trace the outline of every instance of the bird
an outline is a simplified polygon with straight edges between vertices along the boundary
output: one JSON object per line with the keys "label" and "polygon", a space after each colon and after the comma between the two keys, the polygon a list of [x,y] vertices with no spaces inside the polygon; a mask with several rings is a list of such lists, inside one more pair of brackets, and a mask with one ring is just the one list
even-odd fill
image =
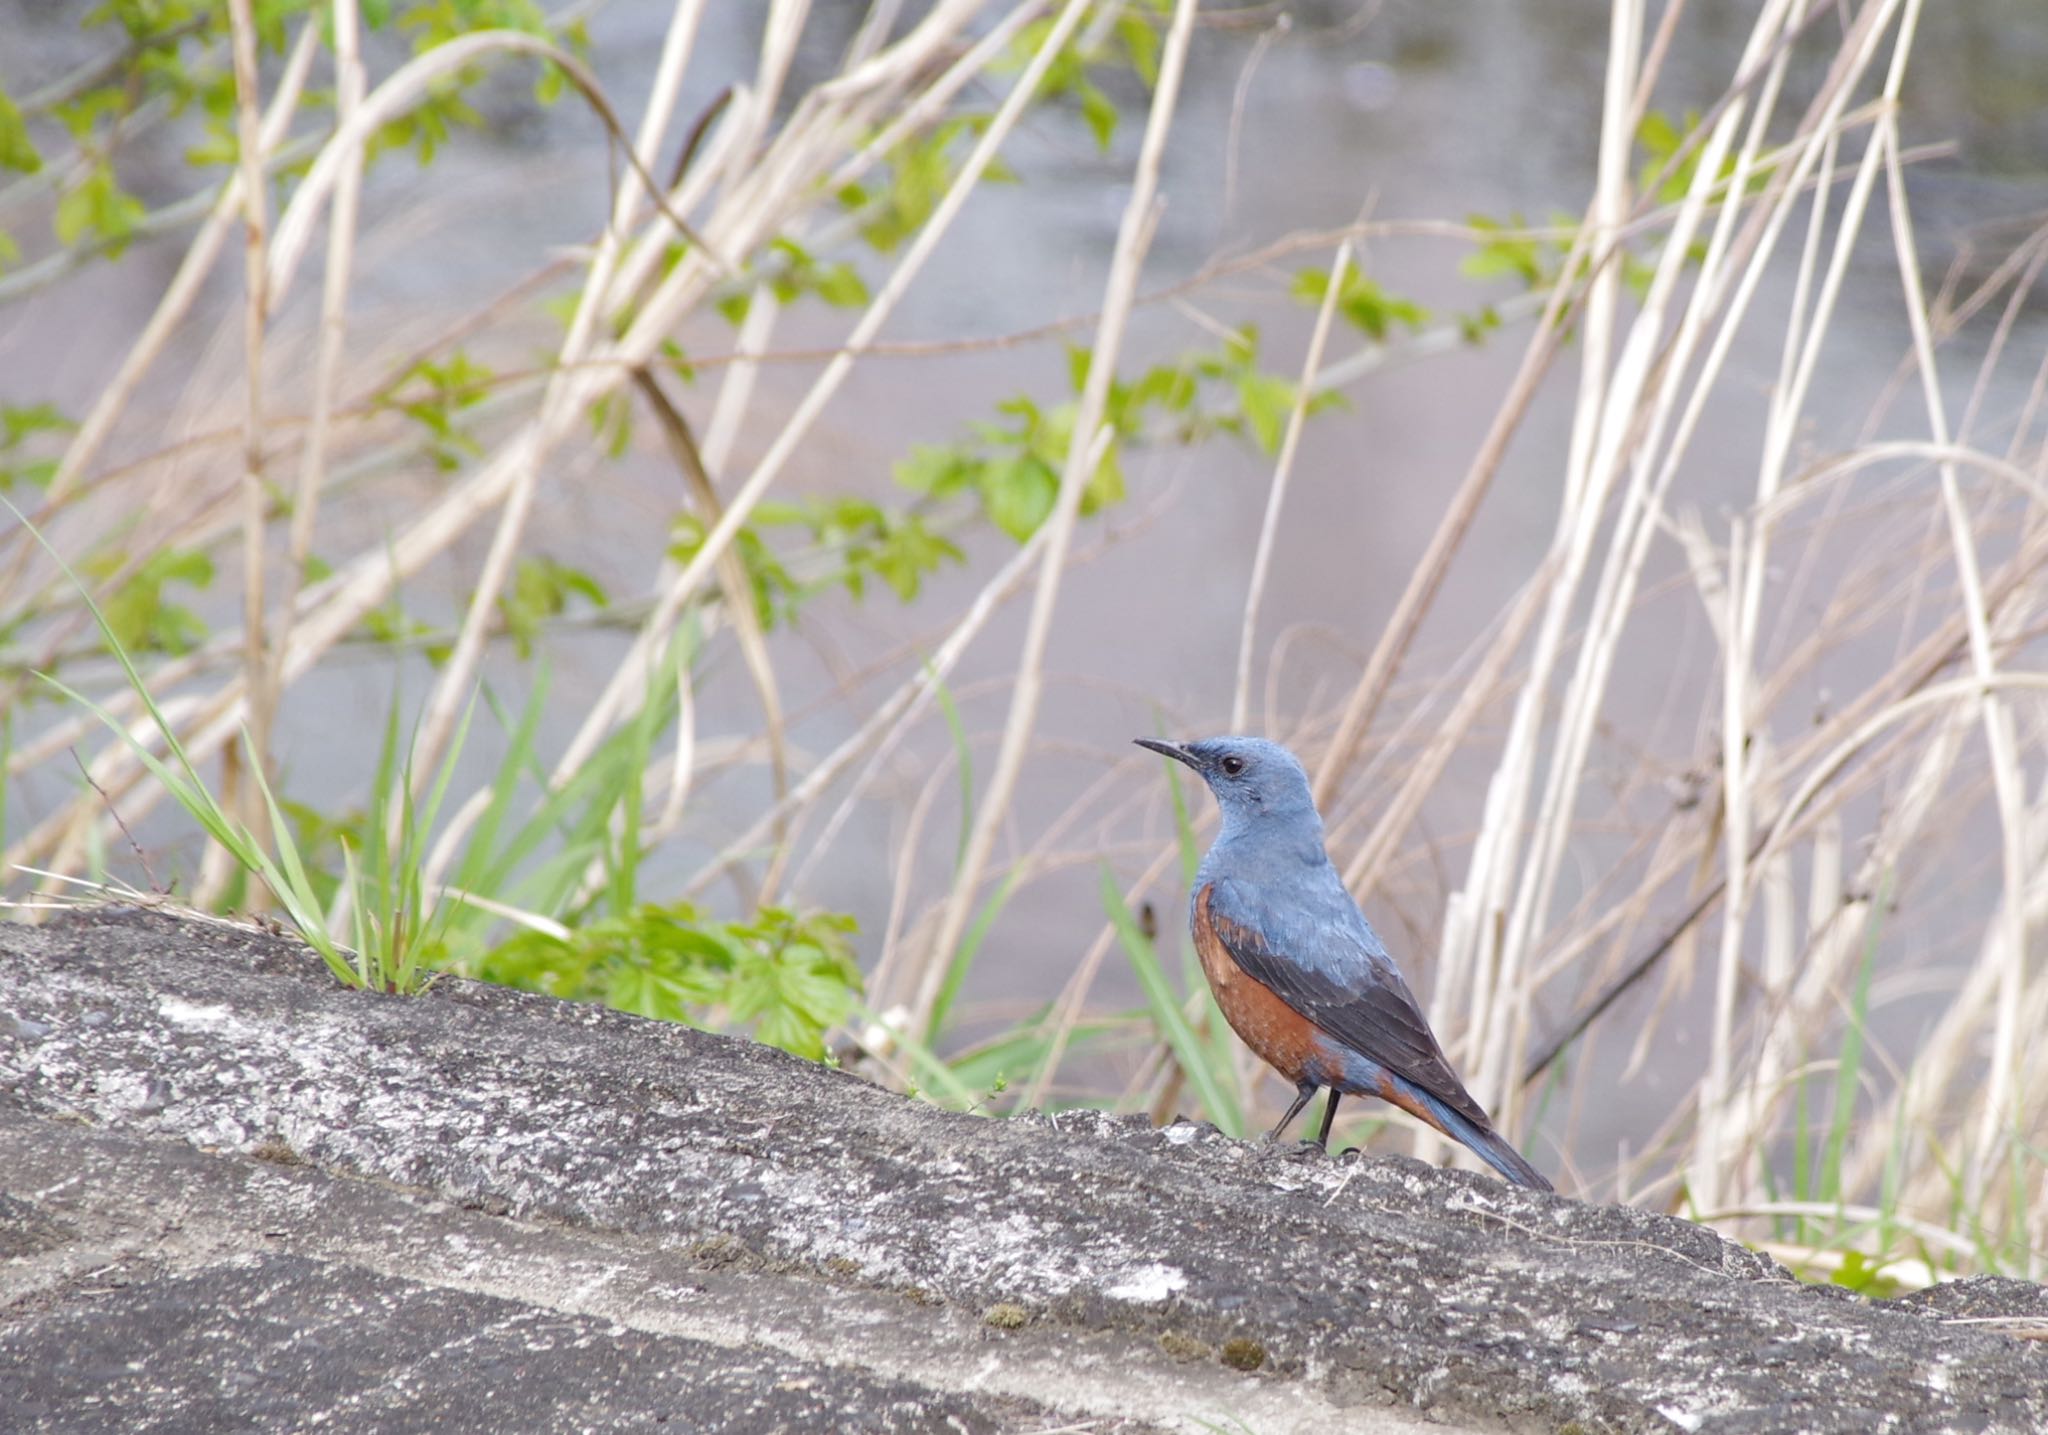
{"label": "bird", "polygon": [[1470,1149],[1511,1184],[1548,1192],[1552,1184],[1503,1138],[1455,1073],[1398,968],[1327,856],[1323,825],[1301,762],[1283,745],[1253,736],[1223,736],[1182,744],[1142,737],[1136,743],[1192,768],[1206,782],[1221,810],[1222,828],[1198,867],[1189,899],[1195,949],[1220,1009],[1240,1040],[1296,1087],[1296,1098],[1265,1139],[1277,1140],[1321,1087],[1331,1091],[1316,1144],[1325,1148],[1341,1095],[1379,1097]]}

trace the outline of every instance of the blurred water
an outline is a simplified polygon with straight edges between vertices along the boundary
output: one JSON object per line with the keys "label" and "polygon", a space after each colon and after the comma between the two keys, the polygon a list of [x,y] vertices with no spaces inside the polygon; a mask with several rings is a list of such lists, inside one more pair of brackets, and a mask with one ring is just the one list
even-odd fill
{"label": "blurred water", "polygon": [[[1292,29],[1263,47],[1251,31],[1212,29],[1199,38],[1163,180],[1167,207],[1145,281],[1152,288],[1296,230],[1377,219],[1578,212],[1590,188],[1607,22],[1601,0],[1395,4],[1294,4]],[[1145,731],[1213,729],[1227,714],[1244,589],[1271,466],[1249,450],[1218,443],[1152,454],[1133,468],[1134,513],[1172,502],[1067,584],[1051,651],[1053,678],[1015,828],[1027,845]],[[1312,624],[1277,689],[1282,730],[1329,708],[1349,685],[1506,391],[1522,341],[1515,334],[1375,376],[1307,434],[1265,604],[1265,634]],[[460,137],[429,172],[391,159],[372,176],[351,322],[359,351],[397,351],[593,232],[609,193],[601,130],[572,104],[535,114],[516,80],[492,89],[489,132]],[[1133,111],[1106,157],[1071,116],[1040,114],[1008,155],[1027,182],[978,195],[884,337],[991,336],[1088,311],[1097,303],[1143,114]],[[1954,156],[1916,167],[1911,183],[1932,283],[1968,243],[2048,204],[2048,9],[2035,0],[1973,0],[1929,6],[1906,93],[1907,143],[1954,142]],[[1040,347],[861,365],[790,476],[797,488],[889,493],[888,465],[914,443],[945,440],[1020,389],[1056,398],[1066,383],[1063,353]],[[111,374],[182,252],[176,239],[90,269],[0,313],[0,395],[80,411]],[[1527,575],[1549,535],[1570,419],[1574,354],[1560,364],[1524,427],[1425,637],[1417,672],[1438,673]],[[538,534],[547,552],[597,571],[618,595],[644,591],[677,501],[677,484],[651,437],[619,467],[557,457]],[[861,703],[827,703],[836,671],[930,636],[1001,555],[1001,540],[979,537],[969,571],[944,576],[917,608],[824,601],[780,647],[787,673],[803,748],[823,752],[861,719]],[[1025,890],[990,939],[973,991],[988,999],[1045,1000],[1100,924],[1094,863],[1084,859]],[[360,735],[382,714],[388,659],[345,660],[293,695],[281,748],[294,792],[330,804],[359,793],[369,758]],[[1822,447],[1853,434],[1909,341],[1878,220],[1840,316],[1809,438]],[[1692,694],[1711,654],[1694,598],[1665,597],[1617,678],[1616,711],[1664,721],[1659,756],[1682,761],[1703,729]],[[233,421],[239,316],[231,262],[142,399],[173,431]],[[800,893],[881,929],[906,804],[933,769],[906,758]],[[1463,869],[1458,838],[1476,821],[1485,766],[1456,771],[1428,815],[1444,849],[1418,853],[1368,905],[1426,986],[1435,893]],[[1739,505],[1753,489],[1764,397],[1777,363],[1766,324],[1732,359],[1725,413],[1696,443],[1686,482],[1693,503]],[[1659,103],[1674,112],[1708,103],[1722,90],[1755,7],[1726,0],[1694,0]],[[669,15],[656,0],[611,0],[591,20],[595,69],[632,125]],[[0,0],[0,84],[19,95],[81,57],[70,7]],[[1284,300],[1286,272],[1227,279],[1189,301],[1216,321],[1260,323],[1275,369],[1296,368],[1310,316]],[[1445,312],[1472,308],[1482,294],[1456,270],[1462,247],[1436,239],[1374,244],[1367,266],[1389,289]],[[758,7],[714,4],[682,113],[752,70]],[[1000,723],[1022,623],[1013,610],[981,641],[955,684],[977,732]],[[751,821],[766,793],[766,778],[747,772],[707,788],[694,858]],[[734,468],[762,450],[813,369],[771,368]],[[860,7],[819,3],[793,86],[829,74]],[[558,698],[608,672],[619,641],[595,633],[553,645]],[[2038,308],[2023,317],[1989,415],[2017,410],[2048,329]],[[1139,316],[1131,364],[1206,342],[1186,312],[1160,305]],[[175,196],[180,138],[143,143],[122,175],[155,203]],[[407,601],[428,613],[458,611],[480,542],[412,586]],[[704,736],[751,731],[753,698],[736,677],[703,695]],[[317,285],[310,266],[278,335],[282,350],[301,343]],[[830,338],[830,324],[799,310],[777,335],[786,348]],[[926,834],[936,887],[955,831],[949,811]],[[1118,828],[1089,819],[1062,846],[1083,855]],[[1158,774],[1142,769],[1123,796],[1151,802],[1159,826]],[[581,713],[558,700],[549,739],[559,744]],[[710,324],[684,338],[700,354],[730,342]],[[23,232],[39,221],[34,199],[3,219]],[[61,779],[29,795],[29,811],[62,795]],[[1628,1119],[1620,1107],[1587,1134],[1609,1136]],[[1632,1100],[1662,1110],[1653,1075]],[[1794,74],[1789,114],[1817,78]],[[1128,1000],[1133,988],[1112,975],[1104,994]],[[157,438],[131,425],[128,452]],[[935,722],[923,758],[946,749]]]}

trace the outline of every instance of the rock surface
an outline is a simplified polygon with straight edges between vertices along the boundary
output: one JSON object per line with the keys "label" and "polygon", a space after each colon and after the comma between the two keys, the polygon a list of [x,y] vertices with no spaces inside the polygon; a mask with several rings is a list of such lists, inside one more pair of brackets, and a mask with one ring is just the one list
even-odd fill
{"label": "rock surface", "polygon": [[417,1000],[344,991],[296,944],[250,932],[113,908],[40,928],[0,927],[0,1429],[686,1430],[1285,1431],[2039,1431],[2048,1427],[2048,1299],[2019,1282],[1969,1281],[1886,1306],[1799,1284],[1766,1260],[1686,1222],[1631,1209],[1586,1205],[1408,1161],[1261,1150],[1188,1123],[1160,1129],[1090,1113],[998,1122],[943,1112],[760,1046],[452,979]]}

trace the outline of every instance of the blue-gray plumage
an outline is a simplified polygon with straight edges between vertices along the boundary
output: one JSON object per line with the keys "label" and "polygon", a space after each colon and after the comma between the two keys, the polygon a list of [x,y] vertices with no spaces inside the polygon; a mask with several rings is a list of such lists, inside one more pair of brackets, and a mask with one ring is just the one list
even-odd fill
{"label": "blue-gray plumage", "polygon": [[1188,765],[1201,775],[1219,802],[1223,827],[1199,866],[1190,899],[1196,949],[1226,1020],[1253,1051],[1296,1085],[1298,1097],[1268,1137],[1281,1133],[1320,1088],[1331,1089],[1318,1143],[1326,1144],[1340,1094],[1379,1096],[1465,1145],[1513,1183],[1548,1191],[1551,1184],[1502,1138],[1454,1072],[1396,966],[1327,857],[1322,824],[1303,767],[1288,749],[1264,739],[1230,736],[1182,745],[1140,738],[1137,743]]}

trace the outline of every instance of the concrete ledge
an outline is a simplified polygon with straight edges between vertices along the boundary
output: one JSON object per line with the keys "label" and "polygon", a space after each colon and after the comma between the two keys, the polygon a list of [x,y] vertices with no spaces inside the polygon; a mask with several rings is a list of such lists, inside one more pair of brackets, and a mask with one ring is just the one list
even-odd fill
{"label": "concrete ledge", "polygon": [[1688,1223],[1632,1209],[1592,1207],[1406,1161],[1263,1151],[1186,1123],[1160,1130],[1091,1113],[1000,1123],[942,1112],[761,1047],[600,1010],[449,980],[418,1000],[345,992],[298,946],[262,935],[121,909],[0,933],[0,1430],[343,1428],[1044,1431],[1051,1428],[1317,1430],[2033,1431],[2048,1428],[2048,1345],[1961,1320],[2048,1315],[2039,1287],[1977,1280],[1885,1307],[1796,1283],[1769,1262]]}

